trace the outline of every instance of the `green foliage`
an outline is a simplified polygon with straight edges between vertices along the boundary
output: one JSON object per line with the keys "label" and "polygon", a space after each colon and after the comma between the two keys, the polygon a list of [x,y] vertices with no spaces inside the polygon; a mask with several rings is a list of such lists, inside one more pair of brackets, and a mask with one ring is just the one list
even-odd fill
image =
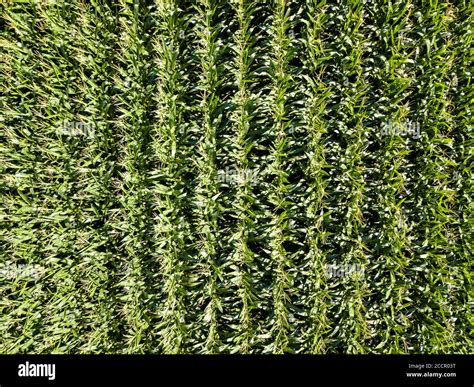
{"label": "green foliage", "polygon": [[[474,352],[472,266],[472,90],[471,77],[472,13],[469,2],[401,0],[388,1],[202,0],[49,1],[1,2],[0,119],[0,353],[470,353]],[[405,121],[419,124],[419,137],[381,131],[386,123],[401,126]],[[329,275],[328,267],[362,268],[362,275]]]}

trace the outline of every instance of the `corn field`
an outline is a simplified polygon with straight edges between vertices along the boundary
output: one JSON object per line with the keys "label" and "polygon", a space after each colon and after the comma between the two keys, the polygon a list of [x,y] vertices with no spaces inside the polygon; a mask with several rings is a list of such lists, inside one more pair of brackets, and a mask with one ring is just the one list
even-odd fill
{"label": "corn field", "polygon": [[473,9],[470,1],[412,0],[266,0],[133,0],[3,1],[0,5],[0,231],[0,353],[225,353],[256,354],[311,353],[386,354],[474,352],[472,237],[472,49]]}

